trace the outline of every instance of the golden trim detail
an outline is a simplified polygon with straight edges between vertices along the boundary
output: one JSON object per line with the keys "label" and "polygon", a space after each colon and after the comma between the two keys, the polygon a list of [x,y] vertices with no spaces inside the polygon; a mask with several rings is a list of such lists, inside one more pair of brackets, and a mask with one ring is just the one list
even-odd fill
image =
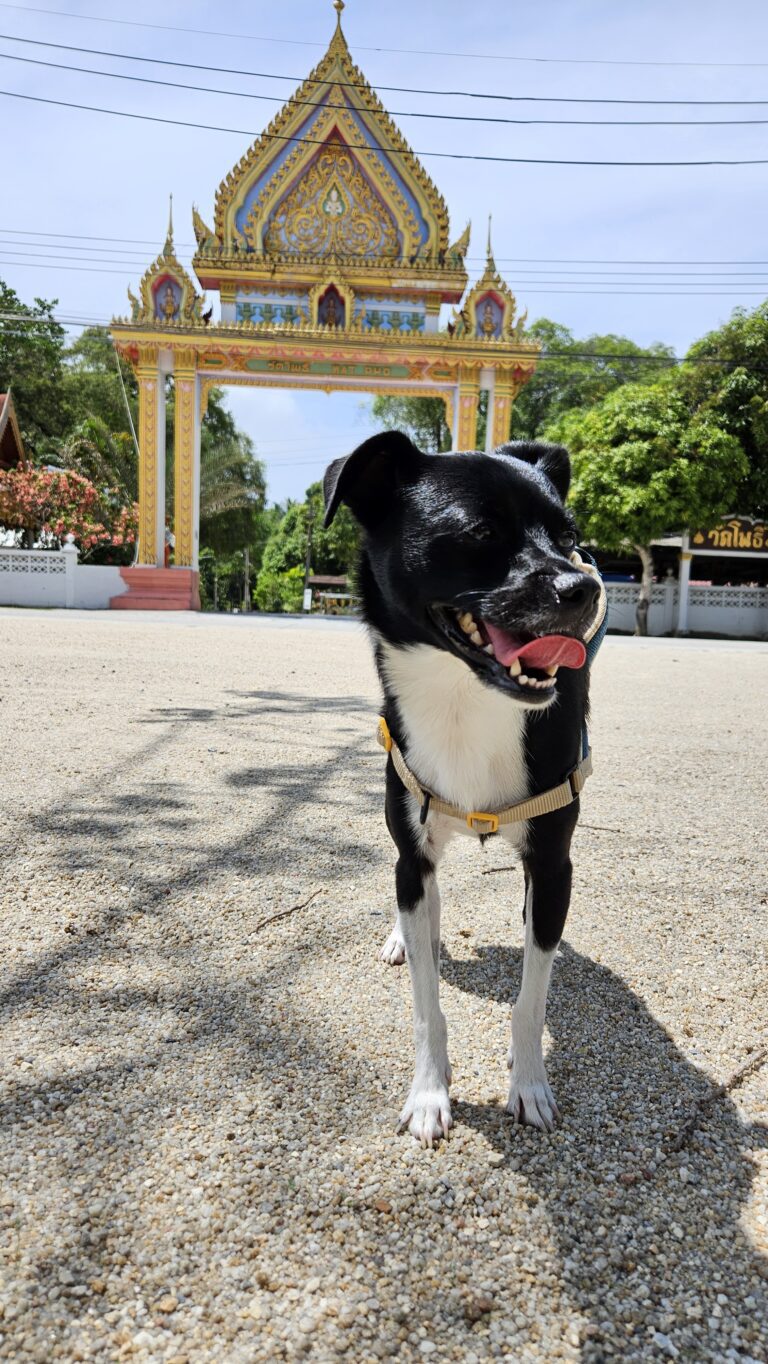
{"label": "golden trim detail", "polygon": [[158,462],[158,387],[160,377],[156,369],[149,372],[142,366],[138,374],[139,400],[139,541],[138,564],[156,567],[158,550],[157,541],[157,484]]}
{"label": "golden trim detail", "polygon": [[176,566],[192,567],[194,558],[195,480],[195,436],[196,424],[195,401],[195,372],[193,368],[181,369],[177,365],[175,376],[174,450],[174,522],[175,542],[174,561]]}
{"label": "golden trim detail", "polygon": [[[353,86],[355,111],[385,152],[394,151],[402,161],[402,176],[409,184],[431,230],[426,250],[432,256],[448,248],[448,213],[441,195],[399,131],[363,74],[354,64],[341,28],[337,26],[326,54],[220,185],[216,198],[215,215],[215,235],[227,245],[236,240],[234,213],[248,188],[269,165],[281,143],[297,133],[307,114],[307,103],[321,103],[325,96],[336,106],[329,111],[339,122],[347,108],[346,93]],[[358,143],[362,139],[354,119],[347,113],[345,118],[356,127]],[[296,151],[313,153],[318,149],[299,145]],[[316,124],[312,124],[312,136],[317,137]]]}

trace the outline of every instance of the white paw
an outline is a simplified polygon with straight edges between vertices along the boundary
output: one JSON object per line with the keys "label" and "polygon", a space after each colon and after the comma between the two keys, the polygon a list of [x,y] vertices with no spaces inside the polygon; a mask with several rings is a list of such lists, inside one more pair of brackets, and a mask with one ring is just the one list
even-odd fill
{"label": "white paw", "polygon": [[452,1122],[449,1094],[446,1086],[436,1086],[432,1088],[418,1088],[414,1086],[400,1116],[398,1131],[402,1132],[407,1129],[415,1140],[424,1148],[431,1148],[443,1138],[447,1139]]}
{"label": "white paw", "polygon": [[509,1064],[512,1071],[509,1094],[506,1108],[516,1122],[533,1126],[545,1131],[552,1131],[561,1115],[543,1068],[537,1073],[529,1071],[523,1074],[522,1069],[517,1070],[510,1056]]}
{"label": "white paw", "polygon": [[405,961],[406,957],[405,943],[401,933],[396,925],[389,936],[380,952],[380,961],[392,966],[402,965]]}

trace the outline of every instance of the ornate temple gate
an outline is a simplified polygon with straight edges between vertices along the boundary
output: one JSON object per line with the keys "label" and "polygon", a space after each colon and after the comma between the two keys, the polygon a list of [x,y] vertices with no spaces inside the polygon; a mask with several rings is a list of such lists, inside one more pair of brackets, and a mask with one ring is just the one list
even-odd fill
{"label": "ornate temple gate", "polygon": [[[470,289],[464,263],[470,237],[469,227],[450,245],[445,203],[351,58],[341,27],[342,0],[336,0],[337,26],[325,57],[218,189],[213,230],[192,210],[197,247],[192,266],[201,286],[220,295],[220,321],[175,256],[171,224],[162,252],[144,275],[137,298],[129,291],[132,316],[112,322],[114,344],[134,367],[139,387],[139,568],[124,571],[130,589],[115,605],[188,608],[197,604],[201,424],[210,388],[229,384],[439,397],[444,403],[454,451],[476,449],[480,392],[488,391],[487,450],[508,439],[513,398],[534,371],[539,347],[523,338],[526,316],[517,317],[515,297],[497,271],[489,242],[485,272]],[[164,570],[166,533],[165,391],[169,374],[174,380],[174,569]],[[442,305],[454,304],[452,321],[440,328]]]}

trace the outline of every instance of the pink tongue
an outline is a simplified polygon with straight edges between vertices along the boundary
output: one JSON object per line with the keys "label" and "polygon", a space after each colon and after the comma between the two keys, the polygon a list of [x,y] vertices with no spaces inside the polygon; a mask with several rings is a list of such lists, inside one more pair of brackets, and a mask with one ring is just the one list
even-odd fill
{"label": "pink tongue", "polygon": [[554,665],[578,669],[586,662],[586,649],[581,641],[561,635],[547,635],[523,644],[509,633],[484,620],[483,624],[497,660],[507,667],[516,659],[533,667],[542,669]]}

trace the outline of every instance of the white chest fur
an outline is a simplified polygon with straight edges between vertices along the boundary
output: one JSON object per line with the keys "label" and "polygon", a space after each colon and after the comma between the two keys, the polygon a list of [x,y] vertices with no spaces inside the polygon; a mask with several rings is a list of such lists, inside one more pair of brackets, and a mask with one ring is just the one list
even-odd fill
{"label": "white chest fur", "polygon": [[388,687],[396,698],[405,729],[408,763],[421,782],[441,797],[465,809],[494,810],[524,799],[529,794],[528,777],[524,751],[525,709],[511,698],[484,686],[462,661],[442,650],[424,644],[397,649],[381,641],[381,656]]}

